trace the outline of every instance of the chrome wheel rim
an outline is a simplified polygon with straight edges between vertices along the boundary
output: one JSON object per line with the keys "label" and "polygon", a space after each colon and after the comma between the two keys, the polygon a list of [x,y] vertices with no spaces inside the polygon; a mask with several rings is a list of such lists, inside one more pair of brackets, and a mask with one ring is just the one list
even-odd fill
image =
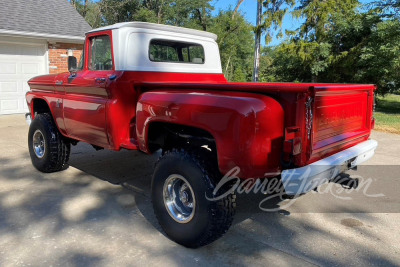
{"label": "chrome wheel rim", "polygon": [[36,130],[34,134],[33,135],[33,143],[32,141],[33,148],[35,155],[39,158],[43,158],[44,155],[46,150],[46,146],[43,134],[42,133],[40,130]]}
{"label": "chrome wheel rim", "polygon": [[191,186],[188,182],[183,176],[176,174],[171,174],[166,180],[164,184],[163,193],[163,198],[165,206],[169,214],[176,222],[181,223],[186,223],[190,222],[193,218],[195,211],[196,201],[195,196],[193,190]]}

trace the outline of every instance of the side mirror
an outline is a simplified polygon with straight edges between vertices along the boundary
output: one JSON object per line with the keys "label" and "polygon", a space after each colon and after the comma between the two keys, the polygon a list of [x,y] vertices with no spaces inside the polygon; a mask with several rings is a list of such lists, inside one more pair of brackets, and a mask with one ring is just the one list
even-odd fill
{"label": "side mirror", "polygon": [[77,68],[77,58],[73,56],[68,56],[68,71],[71,72],[76,72]]}

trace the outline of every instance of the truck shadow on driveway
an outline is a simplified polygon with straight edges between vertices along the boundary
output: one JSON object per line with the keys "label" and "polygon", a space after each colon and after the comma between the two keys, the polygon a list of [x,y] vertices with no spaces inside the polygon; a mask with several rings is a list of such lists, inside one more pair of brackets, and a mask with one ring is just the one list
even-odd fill
{"label": "truck shadow on driveway", "polygon": [[[152,155],[147,155],[143,153],[135,151],[123,151],[117,152],[104,150],[102,151],[95,151],[88,145],[80,143],[77,147],[73,148],[71,156],[70,165],[84,172],[92,175],[100,179],[116,185],[119,185],[148,200],[151,201],[151,180],[155,164],[161,153],[156,153]],[[265,196],[261,194],[250,194],[248,195],[238,195],[238,204],[234,222],[234,225],[249,218],[252,214],[261,212],[257,205]],[[153,213],[151,205],[140,211],[152,225],[160,230],[158,223]],[[279,210],[279,198],[275,198],[263,204],[263,208],[275,209],[280,211],[277,213],[291,214],[285,210]]]}
{"label": "truck shadow on driveway", "polygon": [[[347,265],[351,263],[391,266],[396,263],[373,249],[362,239],[344,238],[340,231],[332,231],[318,224],[336,224],[328,214],[321,223],[314,222],[312,217],[306,218],[282,210],[272,213],[262,212],[257,208],[261,196],[253,195],[239,196],[237,213],[234,224],[225,236],[210,245],[195,250],[182,247],[164,237],[153,213],[150,197],[150,186],[154,163],[158,155],[148,156],[138,152],[126,151],[117,152],[107,151],[95,151],[87,144],[80,144],[72,149],[70,168],[63,172],[48,174],[41,173],[32,168],[27,152],[13,158],[0,157],[0,237],[0,265],[11,265],[16,262],[30,263],[34,265],[72,265],[76,266],[121,265],[160,263],[178,265],[205,264],[213,266],[237,265],[236,266],[269,264],[274,265],[306,266],[313,265]],[[376,218],[364,213],[362,219],[364,226],[347,219],[349,227],[346,231],[350,234],[359,233],[372,242],[379,242],[380,234],[371,227],[377,223]],[[276,207],[281,204],[277,201],[270,201],[269,207]],[[355,212],[348,209],[342,212]],[[336,223],[341,227],[339,219]]]}
{"label": "truck shadow on driveway", "polygon": [[[329,231],[325,231],[314,224],[309,222],[300,215],[293,217],[290,212],[284,209],[279,209],[281,202],[280,198],[276,198],[264,203],[263,208],[273,209],[277,212],[264,212],[260,210],[258,205],[266,196],[258,193],[247,195],[238,195],[237,206],[237,211],[233,225],[226,235],[212,244],[196,250],[189,250],[179,246],[179,250],[187,252],[194,257],[204,255],[216,259],[222,264],[228,264],[244,265],[253,261],[248,258],[262,258],[263,262],[268,261],[282,264],[301,265],[343,265],[348,264],[349,258],[344,257],[341,252],[331,252],[335,255],[327,257],[319,250],[326,245],[326,251],[331,250],[330,244],[341,244],[353,247],[357,251],[364,249],[368,250],[368,246],[356,240],[344,240],[339,234]],[[86,144],[80,144],[72,150],[73,152],[71,158],[71,166],[107,182],[121,185],[135,196],[136,202],[135,204],[143,216],[154,228],[163,233],[153,213],[150,196],[151,179],[154,166],[159,154],[149,156],[139,152],[125,151],[118,152],[108,151],[94,151]],[[393,265],[394,263],[371,251],[365,255],[351,255],[352,251],[348,249],[349,256],[357,262],[366,262],[381,265]],[[369,227],[375,223],[375,219],[364,211],[341,207],[341,213],[363,213],[364,220]],[[305,244],[298,243],[297,239],[301,239],[305,234],[316,239],[308,249],[304,249]],[[373,240],[380,239],[374,231],[362,231],[362,234]],[[353,224],[353,231],[360,231],[360,224]],[[322,244],[318,244],[318,240],[323,240]]]}

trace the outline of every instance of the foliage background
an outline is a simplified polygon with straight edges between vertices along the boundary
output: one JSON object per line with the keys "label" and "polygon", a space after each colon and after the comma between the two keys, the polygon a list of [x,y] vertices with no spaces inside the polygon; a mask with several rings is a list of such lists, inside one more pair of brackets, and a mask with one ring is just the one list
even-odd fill
{"label": "foliage background", "polygon": [[[251,81],[253,69],[254,33],[260,31],[266,39],[267,46],[263,46],[260,68],[260,82],[324,82],[347,83],[370,83],[378,85],[378,93],[382,95],[389,93],[399,93],[400,76],[399,72],[400,58],[400,0],[382,0],[364,6],[357,0],[263,0],[263,11],[262,24],[258,27],[252,26],[237,9],[241,3],[248,0],[238,0],[236,7],[215,13],[212,0],[68,0],[93,28],[126,21],[143,21],[173,25],[209,31],[217,34],[221,53],[221,59],[224,73],[229,81]],[[300,19],[304,22],[295,29],[282,33],[281,25],[283,17],[289,14]],[[268,46],[273,34],[286,37],[278,46]]]}

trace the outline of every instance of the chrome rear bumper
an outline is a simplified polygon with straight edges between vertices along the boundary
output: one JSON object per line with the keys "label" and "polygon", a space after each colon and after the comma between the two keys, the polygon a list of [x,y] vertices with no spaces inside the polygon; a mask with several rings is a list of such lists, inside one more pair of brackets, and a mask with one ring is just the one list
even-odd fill
{"label": "chrome rear bumper", "polygon": [[314,189],[320,185],[331,180],[344,171],[353,168],[369,159],[373,156],[378,144],[376,140],[369,140],[337,153],[333,155],[303,167],[294,169],[284,170],[281,175],[282,182],[287,195],[292,195],[292,196],[304,194]]}

